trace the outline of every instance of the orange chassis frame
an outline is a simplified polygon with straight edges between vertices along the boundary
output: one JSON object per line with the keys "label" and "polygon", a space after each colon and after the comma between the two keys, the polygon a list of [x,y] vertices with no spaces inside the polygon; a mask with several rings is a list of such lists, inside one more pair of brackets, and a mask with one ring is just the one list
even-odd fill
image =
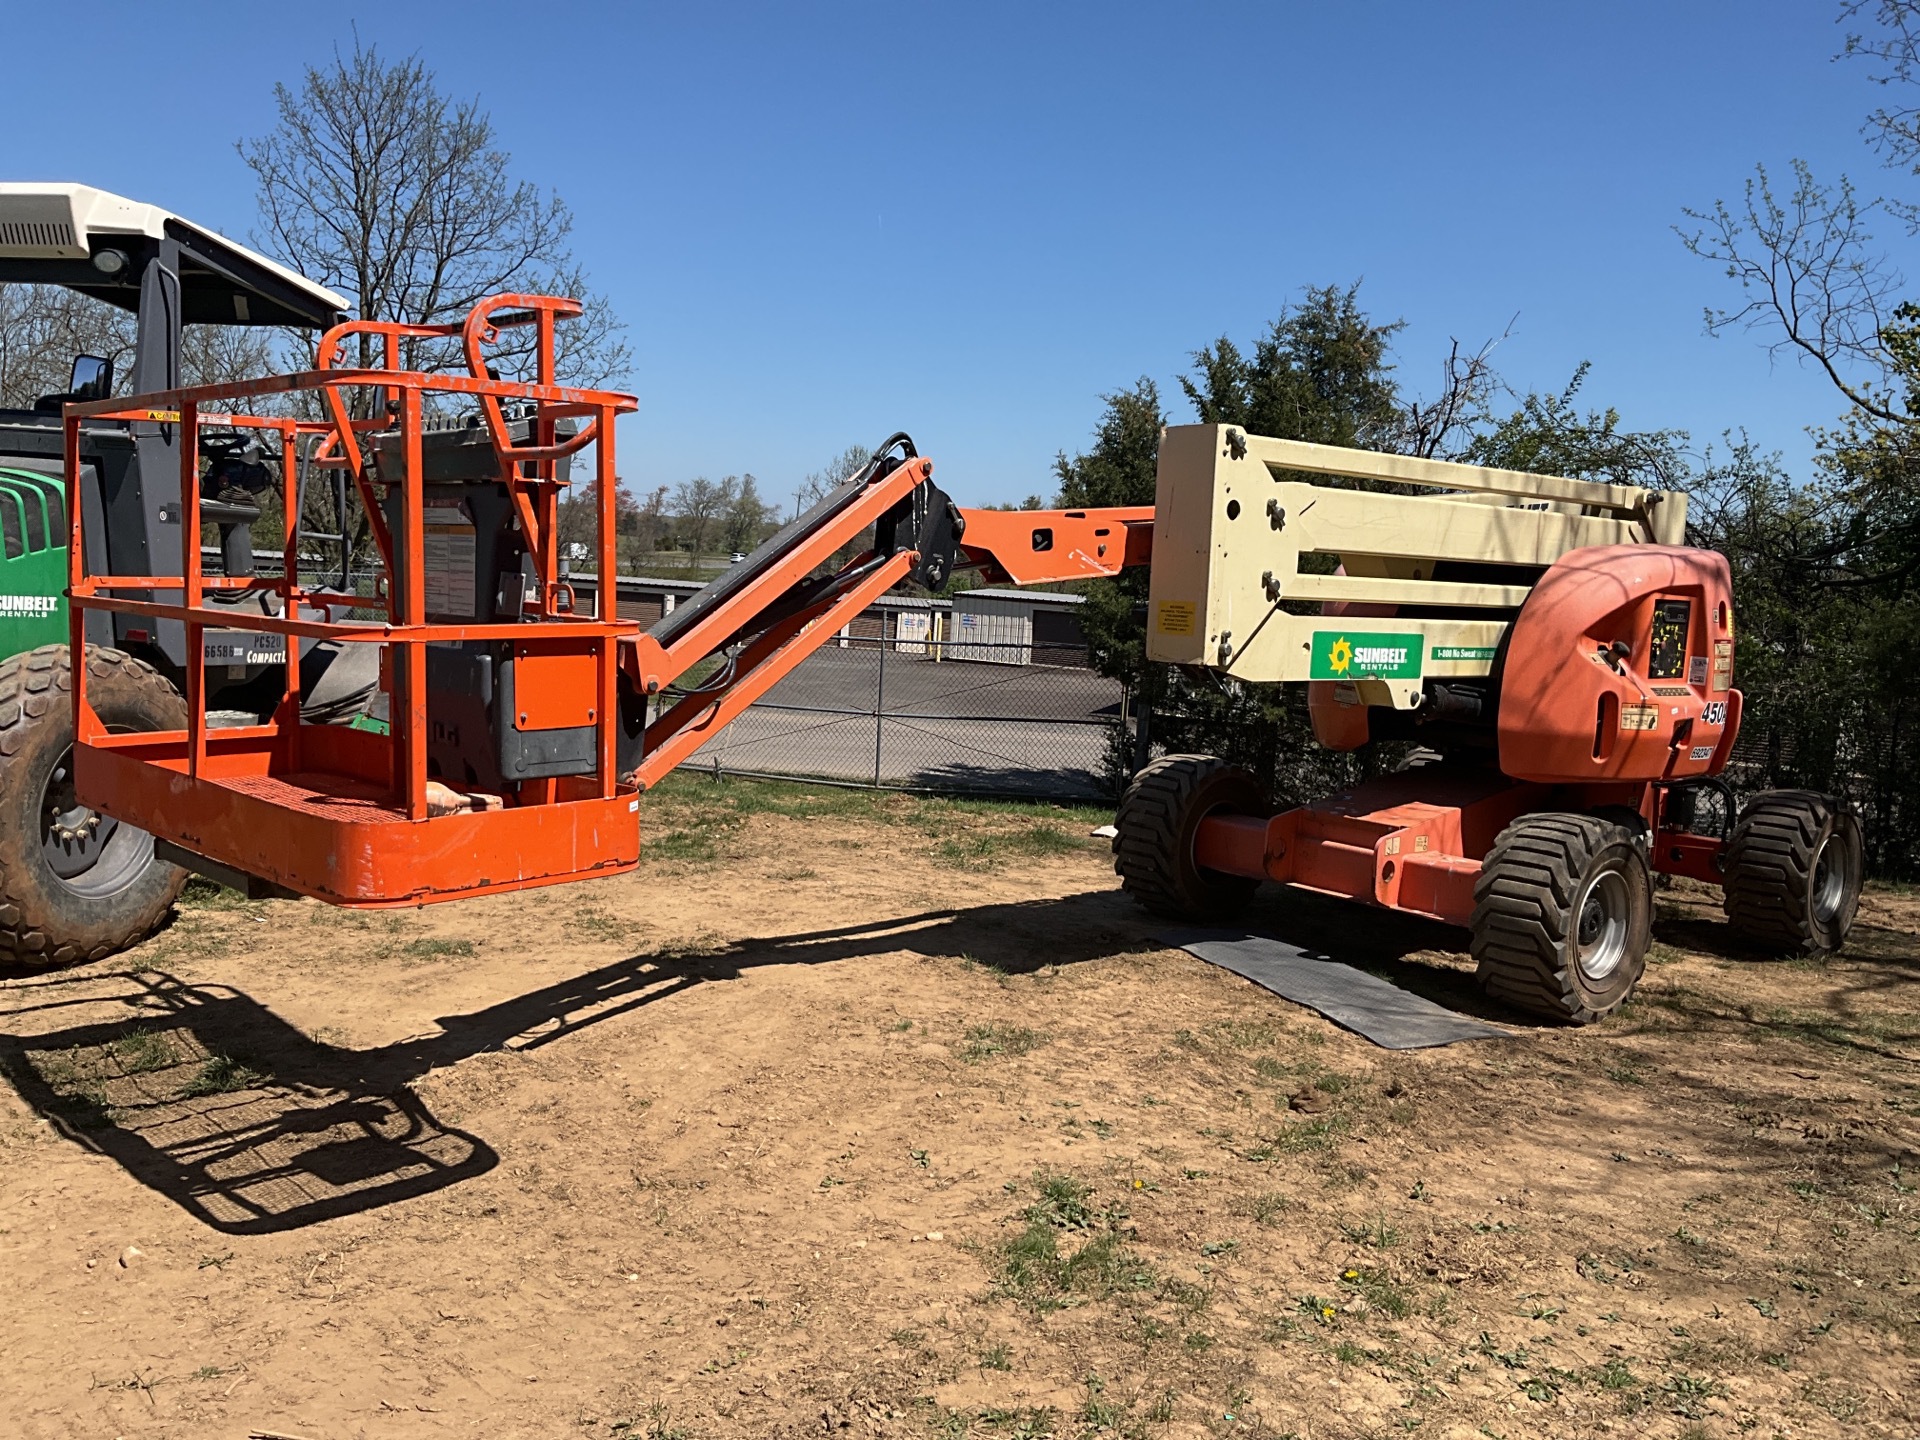
{"label": "orange chassis frame", "polygon": [[[573,300],[506,294],[481,303],[461,326],[344,323],[321,339],[314,371],[71,405],[65,409],[76,789],[81,801],[230,871],[353,908],[413,905],[624,872],[639,862],[638,797],[915,567],[916,552],[858,556],[816,602],[776,620],[762,617],[932,474],[931,461],[914,457],[874,481],[827,524],[802,537],[745,587],[666,645],[617,617],[616,586],[596,586],[596,615],[579,615],[557,565],[557,461],[595,442],[600,576],[615,574],[616,417],[637,407],[630,395],[553,384],[554,322],[580,313]],[[283,477],[293,477],[302,437],[318,439],[310,464],[346,468],[357,488],[389,577],[383,622],[336,623],[333,611],[370,601],[298,581],[298,506],[287,503],[280,577],[221,577],[202,574],[198,435],[203,426],[263,430],[278,436]],[[440,392],[479,405],[539,579],[523,619],[500,623],[428,623],[422,559],[423,397]],[[596,727],[597,765],[592,775],[520,783],[499,807],[430,815],[425,646],[456,640],[512,640],[528,698],[521,728]],[[80,429],[86,421],[179,427],[181,575],[90,575],[83,542]],[[966,558],[1015,583],[1111,574],[1148,556],[1151,509],[1107,512],[964,512]],[[88,699],[84,621],[95,610],[183,622],[187,630],[186,729],[153,733],[110,733]],[[296,639],[386,646],[382,673],[391,690],[390,734],[301,722]],[[290,657],[281,701],[261,725],[210,729],[202,641],[206,627],[286,635]],[[641,694],[654,695],[743,634],[725,685],[689,693],[648,726],[637,772],[617,774],[620,671]],[[536,325],[536,383],[488,379],[482,349],[509,325]],[[399,368],[406,341],[460,338],[472,373],[431,375]],[[235,402],[317,391],[331,418],[324,421],[234,413]],[[364,442],[373,431],[398,432],[399,475],[376,476]],[[209,592],[265,593],[279,599],[280,615],[208,605]],[[375,483],[399,492],[407,553],[397,556]],[[342,347],[352,340],[380,349],[385,367],[335,368]],[[530,442],[513,445],[501,403],[532,405]],[[378,396],[372,419],[353,416],[352,392]],[[557,432],[565,419],[585,421],[571,438]]]}

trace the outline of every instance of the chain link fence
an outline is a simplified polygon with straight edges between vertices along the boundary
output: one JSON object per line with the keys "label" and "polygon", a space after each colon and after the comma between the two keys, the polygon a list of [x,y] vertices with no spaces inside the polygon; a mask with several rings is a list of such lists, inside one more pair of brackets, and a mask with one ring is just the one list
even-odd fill
{"label": "chain link fence", "polygon": [[719,774],[815,781],[880,788],[1102,801],[1114,795],[1111,757],[1127,719],[1125,687],[1084,668],[1031,663],[1032,644],[969,642],[967,659],[951,659],[947,646],[876,637],[841,636],[808,658],[680,768]]}

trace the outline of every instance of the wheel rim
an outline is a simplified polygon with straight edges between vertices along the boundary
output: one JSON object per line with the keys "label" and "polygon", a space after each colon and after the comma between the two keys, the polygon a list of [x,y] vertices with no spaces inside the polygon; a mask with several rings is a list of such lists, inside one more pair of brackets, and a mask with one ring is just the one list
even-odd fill
{"label": "wheel rim", "polygon": [[1849,887],[1849,857],[1843,853],[1844,847],[1835,847],[1833,834],[1829,834],[1822,842],[1816,854],[1812,871],[1811,898],[1813,918],[1822,927],[1834,924],[1843,909]]}
{"label": "wheel rim", "polygon": [[82,805],[77,799],[72,774],[72,753],[70,748],[53,768],[44,790],[41,808],[41,856],[54,876],[69,891],[84,898],[97,899],[113,896],[133,882],[153,858],[153,840],[149,834]]}
{"label": "wheel rim", "polygon": [[1626,959],[1631,920],[1631,898],[1625,875],[1617,869],[1608,869],[1591,878],[1583,888],[1574,908],[1577,932],[1578,968],[1588,980],[1598,982],[1608,979]]}

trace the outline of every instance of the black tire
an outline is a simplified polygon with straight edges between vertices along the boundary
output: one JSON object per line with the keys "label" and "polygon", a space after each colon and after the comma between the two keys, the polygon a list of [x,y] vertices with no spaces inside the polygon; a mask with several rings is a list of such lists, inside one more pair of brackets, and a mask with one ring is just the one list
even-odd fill
{"label": "black tire", "polygon": [[1476,883],[1471,946],[1481,984],[1491,997],[1546,1018],[1582,1025],[1597,1022],[1625,1002],[1643,972],[1651,934],[1651,892],[1646,861],[1633,829],[1589,814],[1537,813],[1521,817],[1500,833]]}
{"label": "black tire", "polygon": [[1249,771],[1209,755],[1172,755],[1156,760],[1137,773],[1123,797],[1116,817],[1115,870],[1123,879],[1123,888],[1153,914],[1174,918],[1202,920],[1229,917],[1245,906],[1258,887],[1259,881],[1200,868],[1193,860],[1194,838],[1202,818],[1220,812],[1266,817],[1273,811],[1260,784]]}
{"label": "black tire", "polygon": [[1863,839],[1856,817],[1833,797],[1812,791],[1786,790],[1757,794],[1741,814],[1729,842],[1724,883],[1724,907],[1738,937],[1759,952],[1774,957],[1804,957],[1832,953],[1844,944],[1857,912],[1864,875]]}
{"label": "black tire", "polygon": [[[70,776],[73,728],[70,650],[61,645],[41,647],[0,661],[0,968],[43,968],[102,958],[145,939],[165,917],[186,878],[183,869],[157,861],[148,834],[76,806]],[[117,649],[87,647],[88,698],[105,725],[116,731],[142,731],[185,728],[185,704],[179,692],[153,667]]]}

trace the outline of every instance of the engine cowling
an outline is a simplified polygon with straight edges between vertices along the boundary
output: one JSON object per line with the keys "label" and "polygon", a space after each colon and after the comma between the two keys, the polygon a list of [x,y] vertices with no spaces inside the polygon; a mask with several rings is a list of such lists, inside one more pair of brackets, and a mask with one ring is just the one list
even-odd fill
{"label": "engine cowling", "polygon": [[1577,549],[1558,560],[1532,589],[1511,629],[1500,675],[1498,738],[1501,769],[1514,778],[1544,783],[1643,782],[1717,774],[1723,769],[1738,730],[1742,695],[1732,687],[1733,616],[1730,571],[1724,555],[1692,547],[1623,545]]}

